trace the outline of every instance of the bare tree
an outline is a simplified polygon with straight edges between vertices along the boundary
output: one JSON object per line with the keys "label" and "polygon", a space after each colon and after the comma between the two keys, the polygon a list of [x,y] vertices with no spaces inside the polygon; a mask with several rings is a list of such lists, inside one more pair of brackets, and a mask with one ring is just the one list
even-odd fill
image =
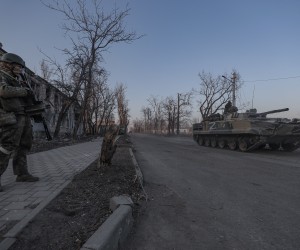
{"label": "bare tree", "polygon": [[107,112],[106,107],[108,109],[110,108],[106,106],[108,96],[107,95],[108,91],[106,90],[109,88],[106,83],[107,79],[107,75],[106,70],[103,69],[99,70],[95,70],[94,72],[95,76],[94,77],[94,81],[92,91],[92,95],[87,106],[86,115],[87,119],[86,121],[88,125],[88,129],[89,133],[94,134],[98,133],[98,123],[102,124],[105,114],[106,110]]}
{"label": "bare tree", "polygon": [[179,134],[180,125],[183,121],[185,124],[190,117],[192,113],[192,109],[191,111],[192,106],[191,102],[192,96],[192,92],[189,92],[185,93],[178,93],[177,96],[177,122],[176,120],[177,126],[177,134]]}
{"label": "bare tree", "polygon": [[153,121],[151,109],[148,107],[142,107],[141,111],[143,115],[144,121],[144,130],[145,132],[149,132],[152,128],[152,125]]}
{"label": "bare tree", "polygon": [[[101,129],[106,128],[113,119],[112,114],[115,108],[116,104],[116,96],[115,91],[111,90],[107,84],[106,85],[106,80],[101,83],[100,81],[99,84],[95,86],[94,90],[93,105],[94,109],[93,112],[90,123],[91,122],[97,127],[95,127],[97,134],[100,130]],[[105,132],[105,130],[101,131],[101,133]]]}
{"label": "bare tree", "polygon": [[165,118],[166,116],[168,134],[175,134],[175,128],[177,113],[177,105],[176,100],[172,97],[167,97],[163,102],[163,107]]}
{"label": "bare tree", "polygon": [[124,127],[125,129],[125,131],[127,131],[127,127],[129,123],[129,114],[128,101],[126,98],[126,89],[125,85],[121,83],[122,84],[118,84],[115,91],[117,100],[117,105],[119,120],[120,127]]}
{"label": "bare tree", "polygon": [[141,119],[135,119],[133,122],[133,131],[139,133],[144,132],[144,121]]}
{"label": "bare tree", "polygon": [[51,78],[50,82],[64,94],[65,96],[58,112],[58,117],[53,137],[55,138],[59,136],[62,121],[63,121],[69,109],[72,105],[80,103],[80,99],[82,87],[84,80],[86,72],[86,66],[85,61],[77,59],[76,64],[75,62],[71,64],[69,63],[64,66],[60,65],[57,61],[44,54],[47,60],[43,60],[44,68],[51,72]]}
{"label": "bare tree", "polygon": [[[226,73],[222,76],[218,76],[216,77],[209,73],[202,71],[202,73],[199,73],[200,83],[200,88],[193,91],[198,95],[200,95],[199,105],[199,109],[203,120],[210,115],[215,114],[221,110],[224,105],[231,99],[232,95],[233,85],[233,81],[228,78]],[[241,85],[240,79],[240,75],[235,71],[236,76],[235,80],[235,92],[239,89]]]}
{"label": "bare tree", "polygon": [[149,104],[149,108],[151,109],[151,113],[153,114],[153,125],[154,133],[157,133],[159,130],[162,131],[162,126],[164,122],[163,118],[162,107],[162,103],[158,98],[158,97],[151,96],[151,97],[147,99],[147,100]]}
{"label": "bare tree", "polygon": [[96,0],[92,1],[93,7],[88,9],[87,6],[89,4],[87,0],[76,0],[76,6],[73,8],[69,1],[65,0],[60,1],[56,0],[51,0],[52,4],[43,3],[48,7],[53,10],[60,12],[64,16],[65,22],[63,28],[67,34],[68,34],[73,45],[73,49],[65,49],[64,51],[69,58],[71,58],[71,64],[78,58],[83,58],[86,64],[85,86],[81,106],[80,115],[73,132],[73,137],[76,137],[79,126],[85,117],[88,104],[92,95],[93,71],[95,67],[102,59],[102,53],[107,50],[108,50],[110,45],[121,42],[125,42],[129,43],[141,37],[142,36],[137,36],[135,32],[127,32],[124,26],[124,20],[129,14],[130,10],[127,6],[124,10],[120,10],[116,7],[109,13],[107,15],[101,7],[101,0]]}
{"label": "bare tree", "polygon": [[102,116],[105,126],[108,126],[110,122],[114,120],[114,116],[113,112],[116,107],[115,92],[110,90],[111,89],[106,89],[106,91],[104,91],[103,98],[104,102],[103,103]]}
{"label": "bare tree", "polygon": [[155,134],[156,132],[161,134],[166,132],[170,135],[171,134],[175,134],[175,128],[180,122],[186,124],[189,120],[189,118],[192,112],[191,107],[192,109],[191,100],[192,96],[192,92],[178,94],[178,98],[170,97],[165,98],[165,99],[152,96],[147,99],[149,105],[147,107],[143,107],[141,111],[143,113],[144,121],[144,130],[147,131],[153,130]]}

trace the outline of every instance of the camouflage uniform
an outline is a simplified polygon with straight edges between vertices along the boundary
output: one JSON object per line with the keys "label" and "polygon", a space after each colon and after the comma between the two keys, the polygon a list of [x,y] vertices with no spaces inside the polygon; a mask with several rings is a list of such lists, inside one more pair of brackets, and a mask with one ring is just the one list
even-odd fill
{"label": "camouflage uniform", "polygon": [[238,110],[238,108],[232,105],[231,101],[227,101],[229,102],[225,105],[224,113],[225,115],[231,113],[237,112]]}
{"label": "camouflage uniform", "polygon": [[[0,58],[0,117],[16,118],[14,123],[12,118],[7,120],[3,119],[0,125],[0,176],[3,174],[7,167],[11,155],[13,155],[13,172],[17,177],[16,181],[36,181],[39,179],[29,174],[28,170],[26,153],[31,149],[32,143],[32,130],[31,119],[25,112],[25,108],[29,101],[30,93],[26,88],[21,85],[17,79],[12,76],[13,74],[9,64]],[[0,191],[2,190],[1,183],[0,185]]]}
{"label": "camouflage uniform", "polygon": [[230,113],[230,109],[232,108],[232,104],[231,101],[227,101],[229,102],[225,105],[224,114]]}

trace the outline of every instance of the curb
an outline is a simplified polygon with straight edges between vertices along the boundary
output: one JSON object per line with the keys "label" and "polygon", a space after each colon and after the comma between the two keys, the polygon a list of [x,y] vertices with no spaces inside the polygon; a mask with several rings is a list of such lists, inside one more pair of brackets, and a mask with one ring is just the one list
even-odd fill
{"label": "curb", "polygon": [[133,224],[132,209],[131,207],[133,204],[130,197],[126,196],[118,196],[110,199],[110,208],[115,208],[114,212],[107,219],[98,229],[87,241],[80,250],[110,250],[119,249],[120,247],[125,241],[131,229]]}
{"label": "curb", "polygon": [[143,191],[145,199],[146,199],[147,202],[148,200],[148,196],[144,188],[144,182],[143,175],[137,162],[133,153],[132,148],[129,148],[129,150],[133,163],[134,164],[137,177],[137,178],[139,181],[141,187]]}
{"label": "curb", "polygon": [[135,172],[136,170],[137,177],[139,180],[141,186],[143,186],[144,182],[143,177],[143,175],[136,160],[131,147],[130,149],[129,147],[129,152],[132,159],[133,163],[135,167]]}
{"label": "curb", "polygon": [[[85,243],[80,250],[117,250],[124,244],[130,232],[133,225],[132,207],[133,203],[130,197],[125,195],[110,198],[110,208],[113,212],[97,230]],[[40,204],[30,213],[3,236],[4,239],[0,242],[0,249],[7,250],[14,244],[17,235],[42,209],[62,191],[64,187],[68,185],[71,180],[64,183],[61,187]],[[131,148],[129,148],[130,155],[133,162],[138,180],[143,190],[143,175],[134,156]],[[146,199],[147,201],[147,196],[144,191]]]}
{"label": "curb", "polygon": [[[132,209],[133,203],[130,197],[125,195],[121,195],[110,199],[110,208],[113,212],[106,220],[90,238],[85,243],[80,250],[115,250],[119,249],[123,245],[126,240],[128,235],[130,232],[133,225]],[[147,200],[147,196],[143,188],[143,176],[138,164],[130,146],[129,150],[135,169],[137,177]]]}

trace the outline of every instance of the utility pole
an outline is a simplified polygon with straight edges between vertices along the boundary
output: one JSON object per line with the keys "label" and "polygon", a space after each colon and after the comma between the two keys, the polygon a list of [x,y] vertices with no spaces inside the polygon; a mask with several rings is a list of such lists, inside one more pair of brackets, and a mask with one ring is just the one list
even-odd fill
{"label": "utility pole", "polygon": [[232,78],[230,79],[229,80],[226,76],[222,75],[223,78],[231,82],[232,92],[232,105],[236,107],[236,79],[237,77],[235,72],[232,73]]}
{"label": "utility pole", "polygon": [[235,108],[236,106],[236,73],[234,72],[233,71],[231,80],[232,84],[232,104]]}
{"label": "utility pole", "polygon": [[177,135],[179,135],[180,131],[180,111],[181,107],[186,105],[190,105],[190,94],[188,93],[181,93],[183,94],[177,93]]}
{"label": "utility pole", "polygon": [[180,105],[180,95],[178,92],[177,97],[178,97],[177,104],[177,134],[178,136],[180,132],[179,119],[179,115],[180,111],[179,113]]}

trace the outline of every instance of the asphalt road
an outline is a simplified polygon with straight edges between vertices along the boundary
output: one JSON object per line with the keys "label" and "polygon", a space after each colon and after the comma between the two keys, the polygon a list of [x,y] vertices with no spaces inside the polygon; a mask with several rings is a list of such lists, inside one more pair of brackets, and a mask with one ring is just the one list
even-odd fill
{"label": "asphalt road", "polygon": [[136,158],[144,175],[145,189],[150,200],[144,204],[133,234],[124,249],[152,250],[159,249],[282,249],[300,249],[300,150],[290,153],[282,152],[260,151],[249,153],[201,147],[196,144],[191,138],[183,137],[166,137],[135,134],[131,136],[134,146]]}

